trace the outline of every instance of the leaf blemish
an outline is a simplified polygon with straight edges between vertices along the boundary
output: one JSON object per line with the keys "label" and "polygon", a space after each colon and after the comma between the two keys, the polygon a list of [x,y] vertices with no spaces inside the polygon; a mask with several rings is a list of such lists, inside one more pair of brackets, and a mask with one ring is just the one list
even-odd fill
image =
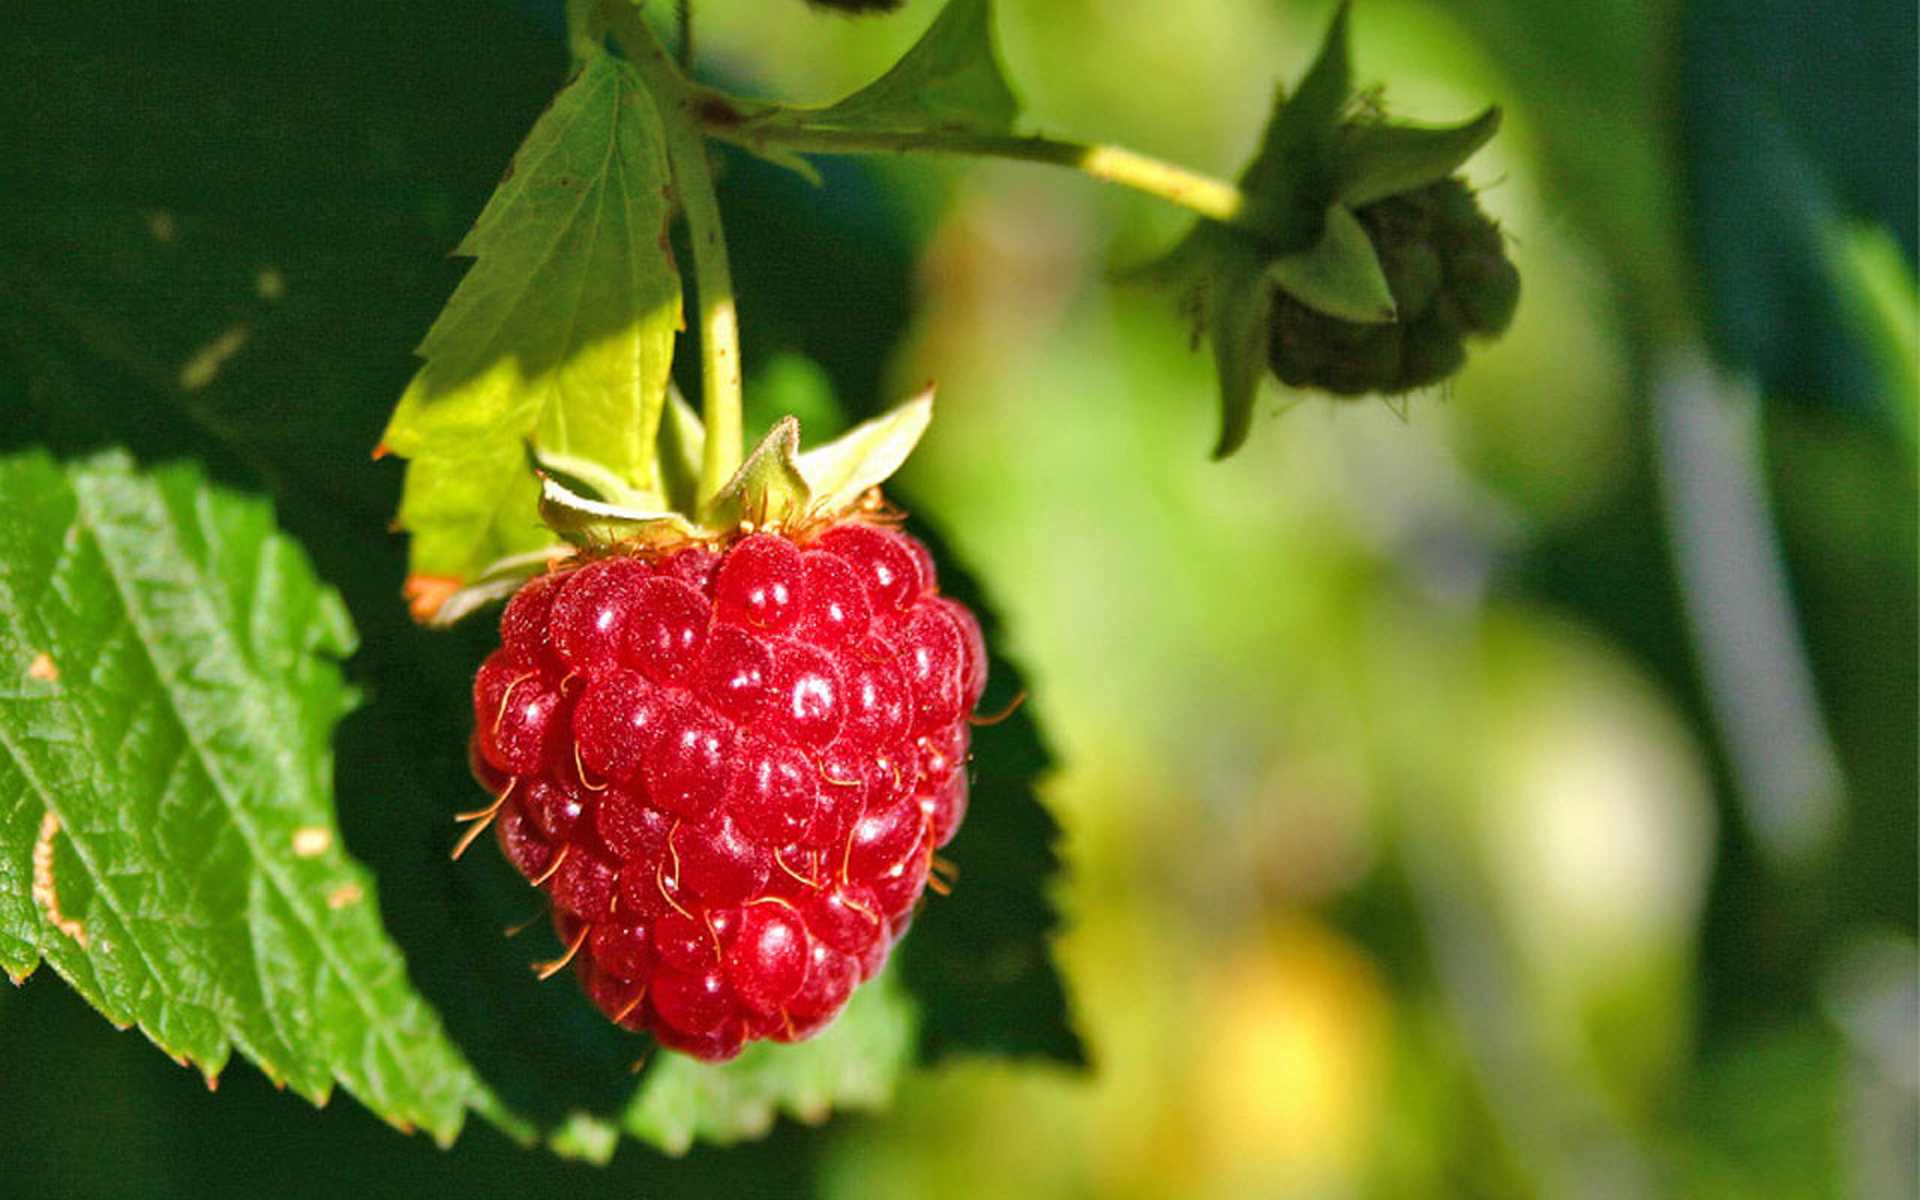
{"label": "leaf blemish", "polygon": [[297,857],[310,858],[322,854],[331,846],[332,838],[331,831],[324,827],[314,826],[301,828],[295,831],[292,840],[293,851]]}
{"label": "leaf blemish", "polygon": [[356,902],[362,898],[363,892],[358,883],[348,882],[336,888],[325,897],[329,909],[338,910]]}
{"label": "leaf blemish", "polygon": [[54,926],[70,938],[83,950],[87,947],[87,931],[82,921],[64,915],[60,908],[54,876],[54,856],[55,840],[61,828],[58,816],[49,810],[43,816],[32,852],[32,877],[31,894]]}
{"label": "leaf blemish", "polygon": [[56,682],[59,677],[59,669],[48,652],[42,651],[31,660],[26,673],[30,678],[45,682]]}

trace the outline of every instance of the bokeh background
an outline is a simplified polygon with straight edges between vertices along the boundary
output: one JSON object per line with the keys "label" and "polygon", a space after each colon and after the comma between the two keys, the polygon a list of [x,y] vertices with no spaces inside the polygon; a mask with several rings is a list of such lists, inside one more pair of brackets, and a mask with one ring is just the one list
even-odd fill
{"label": "bokeh background", "polygon": [[[1898,1197],[1916,1193],[1916,603],[1915,14],[1911,4],[1623,0],[1361,0],[1353,16],[1356,69],[1397,116],[1450,122],[1498,102],[1508,124],[1466,171],[1508,234],[1525,286],[1514,328],[1446,387],[1394,407],[1268,392],[1247,448],[1217,465],[1211,369],[1164,298],[1114,281],[1183,231],[1180,212],[1046,167],[931,160],[827,164],[825,188],[734,158],[723,181],[756,408],[796,407],[818,432],[939,380],[940,416],[901,492],[990,598],[1051,761],[1039,793],[1059,825],[1055,956],[1087,1063],[949,1054],[914,1071],[889,1110],[673,1160],[630,1144],[603,1170],[520,1149],[477,1122],[450,1153],[390,1132],[344,1098],[320,1114],[237,1066],[215,1091],[90,1012],[48,973],[0,994],[0,1192],[20,1196],[386,1193],[1078,1197]],[[69,134],[92,186],[0,224],[0,398],[17,407],[5,444],[190,446],[207,412],[49,405],[28,381],[109,393],[193,308],[131,312],[98,287],[85,304],[47,304],[66,278],[115,279],[115,213],[164,211],[183,229],[243,230],[235,261],[268,246],[285,266],[286,351],[215,396],[216,416],[272,410],[343,456],[269,483],[284,519],[341,587],[365,545],[335,544],[303,508],[390,513],[397,479],[363,458],[458,267],[443,260],[565,69],[554,5],[341,3],[322,17],[241,4],[28,6],[0,73],[0,112],[35,151],[0,169],[0,189],[43,200]],[[1031,129],[1131,146],[1226,175],[1250,153],[1278,82],[1299,74],[1331,14],[1320,0],[1000,0],[999,43]],[[915,38],[938,4],[856,24],[787,0],[702,0],[702,65],[743,90],[824,102],[873,76]],[[395,895],[411,845],[374,849],[402,786],[342,794],[348,837]],[[369,654],[424,636],[356,602]],[[349,725],[342,769],[383,770],[377,732]],[[173,129],[184,151],[157,168],[124,139]]]}

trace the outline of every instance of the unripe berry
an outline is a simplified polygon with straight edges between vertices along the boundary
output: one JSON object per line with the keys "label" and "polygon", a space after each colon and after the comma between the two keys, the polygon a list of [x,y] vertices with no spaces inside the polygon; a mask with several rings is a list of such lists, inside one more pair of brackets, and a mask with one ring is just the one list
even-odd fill
{"label": "unripe berry", "polygon": [[1457,177],[1391,196],[1355,210],[1373,245],[1396,306],[1396,321],[1373,324],[1349,322],[1328,315],[1281,291],[1275,295],[1268,364],[1284,384],[1347,396],[1402,393],[1445,380],[1465,365],[1467,337],[1496,338],[1509,325],[1518,301],[1519,279],[1497,226],[1481,212],[1472,192]]}

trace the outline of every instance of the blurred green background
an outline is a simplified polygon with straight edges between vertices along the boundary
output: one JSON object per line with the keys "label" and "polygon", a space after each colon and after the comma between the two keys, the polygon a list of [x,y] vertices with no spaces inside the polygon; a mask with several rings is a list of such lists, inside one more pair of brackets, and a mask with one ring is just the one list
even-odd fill
{"label": "blurred green background", "polygon": [[[1088,1065],[947,1055],[911,1075],[891,1110],[672,1161],[630,1144],[602,1171],[519,1149],[477,1121],[449,1154],[393,1133],[343,1099],[319,1114],[237,1066],[215,1091],[85,1009],[49,972],[0,995],[0,1191],[12,1196],[389,1194],[410,1186],[473,1195],[1187,1197],[1493,1196],[1890,1197],[1916,1193],[1916,989],[1915,20],[1911,4],[1621,0],[1361,0],[1353,16],[1356,68],[1398,116],[1444,122],[1499,102],[1509,122],[1466,171],[1509,234],[1525,287],[1514,329],[1445,389],[1391,409],[1269,392],[1247,449],[1215,465],[1213,378],[1165,300],[1111,282],[1185,227],[1178,211],[1042,167],[936,161],[827,163],[825,189],[735,158],[723,181],[755,405],[834,390],[856,415],[938,379],[941,415],[900,485],[992,600],[1054,764],[1041,794],[1061,828],[1056,955]],[[390,514],[397,477],[364,457],[458,268],[444,259],[565,69],[552,6],[342,3],[311,14],[251,5],[27,5],[1,58],[0,383],[9,446],[132,441],[148,457],[191,452],[260,487],[354,605],[371,656],[416,644],[397,601],[398,548],[350,541],[318,513]],[[1252,148],[1276,82],[1299,73],[1331,10],[1291,0],[1000,0],[997,32],[1030,129],[1113,141],[1228,175]],[[938,4],[859,24],[786,0],[703,0],[702,65],[743,89],[824,102],[874,75],[915,38]],[[399,894],[407,862],[443,853],[435,823],[375,850],[407,793],[405,752],[362,724],[343,730],[342,767],[384,782],[342,794],[348,840]],[[150,404],[243,274],[263,355],[238,354],[220,388]],[[205,257],[142,275],[143,255],[177,235]],[[458,748],[460,712],[418,718]],[[386,574],[356,594],[369,554]]]}

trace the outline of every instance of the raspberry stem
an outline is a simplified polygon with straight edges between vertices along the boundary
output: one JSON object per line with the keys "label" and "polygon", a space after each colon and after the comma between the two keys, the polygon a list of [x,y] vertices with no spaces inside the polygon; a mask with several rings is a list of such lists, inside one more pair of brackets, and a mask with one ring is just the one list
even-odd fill
{"label": "raspberry stem", "polygon": [[700,90],[679,68],[631,3],[610,3],[600,7],[623,51],[658,103],[676,198],[686,221],[693,262],[701,355],[701,414],[705,435],[699,482],[701,500],[714,496],[740,465],[743,455],[740,337],[725,236],[713,184],[703,125],[698,115]]}
{"label": "raspberry stem", "polygon": [[1235,184],[1113,144],[1089,144],[1038,136],[975,134],[936,130],[910,133],[884,133],[780,124],[743,124],[723,118],[707,122],[706,135],[758,151],[776,149],[796,153],[857,154],[931,153],[1007,159],[1067,167],[1099,180],[1163,199],[1215,221],[1234,223],[1242,217],[1247,207],[1244,194]]}

